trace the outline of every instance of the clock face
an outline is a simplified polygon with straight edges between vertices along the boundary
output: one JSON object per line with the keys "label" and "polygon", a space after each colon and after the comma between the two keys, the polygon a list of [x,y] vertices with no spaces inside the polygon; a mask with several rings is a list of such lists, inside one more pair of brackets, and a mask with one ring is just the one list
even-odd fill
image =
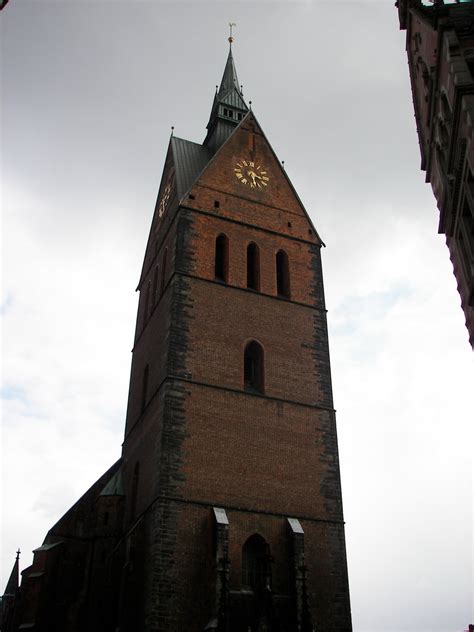
{"label": "clock face", "polygon": [[161,218],[166,210],[171,195],[173,184],[173,173],[171,173],[162,194],[159,205],[159,218]]}
{"label": "clock face", "polygon": [[263,189],[268,186],[269,178],[267,171],[263,166],[254,161],[246,160],[240,160],[235,166],[234,171],[236,178],[244,185],[257,189]]}

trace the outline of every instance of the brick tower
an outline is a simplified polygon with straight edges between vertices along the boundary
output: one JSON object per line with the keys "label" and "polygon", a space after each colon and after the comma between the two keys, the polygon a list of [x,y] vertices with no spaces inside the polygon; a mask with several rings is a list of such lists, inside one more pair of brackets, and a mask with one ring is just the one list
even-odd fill
{"label": "brick tower", "polygon": [[207,629],[225,632],[311,632],[350,632],[351,625],[341,493],[320,252],[322,242],[256,118],[244,102],[230,48],[220,88],[216,92],[205,139],[202,145],[171,136],[138,288],[140,292],[122,458],[52,528],[23,577],[23,604],[30,609],[18,620],[37,624],[34,630],[149,632],[200,632]]}

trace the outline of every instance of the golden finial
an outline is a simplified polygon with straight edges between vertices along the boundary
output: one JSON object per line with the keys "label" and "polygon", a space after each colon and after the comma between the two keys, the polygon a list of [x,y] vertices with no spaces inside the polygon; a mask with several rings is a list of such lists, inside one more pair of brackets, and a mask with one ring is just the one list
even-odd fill
{"label": "golden finial", "polygon": [[232,30],[236,25],[236,23],[230,22],[229,21],[230,33],[228,40],[231,45],[234,40],[234,39],[232,35]]}

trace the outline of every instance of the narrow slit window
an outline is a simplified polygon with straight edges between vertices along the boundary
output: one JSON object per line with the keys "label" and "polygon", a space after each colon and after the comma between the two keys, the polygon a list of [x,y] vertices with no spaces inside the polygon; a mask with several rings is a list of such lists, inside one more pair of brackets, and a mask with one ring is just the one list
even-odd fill
{"label": "narrow slit window", "polygon": [[290,298],[290,289],[289,266],[288,257],[285,251],[281,250],[276,253],[276,266],[277,288],[277,292],[278,296],[286,298]]}
{"label": "narrow slit window", "polygon": [[255,341],[251,341],[245,346],[244,357],[244,389],[250,392],[264,393],[264,354],[262,346]]}
{"label": "narrow slit window", "polygon": [[153,283],[153,292],[152,297],[153,305],[154,303],[155,305],[159,298],[158,291],[159,271],[159,266],[158,264],[155,268]]}
{"label": "narrow slit window", "polygon": [[248,245],[247,250],[247,287],[254,290],[259,291],[260,289],[260,263],[259,250],[257,245],[253,242]]}
{"label": "narrow slit window", "polygon": [[162,262],[162,272],[161,281],[160,292],[160,296],[162,295],[165,287],[166,276],[167,258],[168,250],[166,247],[165,249]]}
{"label": "narrow slit window", "polygon": [[221,234],[216,238],[215,249],[215,279],[227,283],[228,281],[228,240],[227,235]]}
{"label": "narrow slit window", "polygon": [[148,363],[145,367],[143,375],[142,384],[142,391],[141,408],[141,412],[143,412],[144,411],[147,404],[148,387],[149,373],[149,366]]}
{"label": "narrow slit window", "polygon": [[145,301],[143,311],[143,326],[144,328],[148,320],[149,315],[150,303],[151,284],[152,283],[148,282],[146,287],[145,296]]}

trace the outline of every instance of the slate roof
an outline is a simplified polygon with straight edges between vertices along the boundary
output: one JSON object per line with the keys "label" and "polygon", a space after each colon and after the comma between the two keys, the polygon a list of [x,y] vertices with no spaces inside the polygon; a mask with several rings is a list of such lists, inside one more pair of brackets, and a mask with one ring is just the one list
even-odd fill
{"label": "slate roof", "polygon": [[249,110],[241,94],[241,90],[232,53],[232,49],[230,48],[223,75],[219,89],[216,96],[215,103],[218,101],[228,104],[246,111]]}
{"label": "slate roof", "polygon": [[212,157],[213,153],[208,147],[180,138],[173,136],[171,140],[171,146],[173,154],[173,159],[176,172],[176,179],[178,195],[180,201],[189,190],[199,175],[204,169]]}
{"label": "slate roof", "polygon": [[[212,147],[214,151],[219,148],[223,141],[227,138],[238,123],[239,119],[237,114],[245,115],[248,111],[248,107],[245,102],[242,95],[232,53],[232,48],[230,48],[220,86],[214,97],[209,121],[207,125],[208,133],[206,138],[203,144]],[[232,111],[228,117],[225,110],[221,106],[225,106]],[[222,134],[223,129],[227,129],[226,133]],[[220,123],[221,129],[216,130]]]}
{"label": "slate roof", "polygon": [[14,596],[19,586],[19,555],[18,553],[15,561],[8,581],[4,592],[4,596]]}
{"label": "slate roof", "polygon": [[109,496],[124,495],[122,481],[122,474],[120,468],[112,477],[101,491],[100,496]]}
{"label": "slate roof", "polygon": [[220,100],[222,96],[230,90],[235,88],[240,93],[240,87],[237,75],[235,64],[233,58],[232,52],[232,48],[230,46],[226,64],[218,93],[218,97]]}
{"label": "slate roof", "polygon": [[61,542],[53,542],[55,543],[44,544],[41,546],[33,550],[34,553],[38,552],[47,551],[63,543]]}

